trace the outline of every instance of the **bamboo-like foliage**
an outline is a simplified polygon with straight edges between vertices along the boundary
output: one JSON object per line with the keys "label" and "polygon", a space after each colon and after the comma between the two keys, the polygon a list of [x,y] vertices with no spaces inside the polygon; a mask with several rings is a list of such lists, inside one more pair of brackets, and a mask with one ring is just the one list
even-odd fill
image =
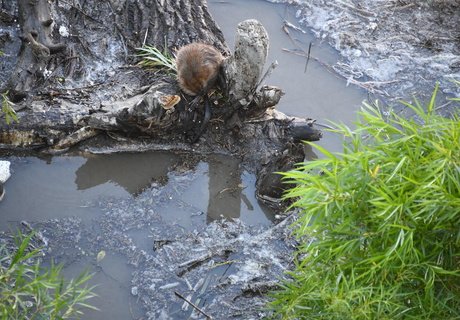
{"label": "bamboo-like foliage", "polygon": [[38,249],[31,249],[29,245],[32,235],[27,236],[19,235],[18,239],[17,250],[13,252],[9,251],[5,245],[0,246],[0,319],[73,319],[82,314],[82,308],[96,309],[85,301],[94,297],[93,288],[89,288],[85,284],[92,276],[86,272],[75,279],[66,282],[61,275],[62,265],[52,265],[47,268],[42,267],[38,259],[40,253]]}
{"label": "bamboo-like foliage", "polygon": [[365,104],[355,131],[340,124],[337,132],[345,136],[344,153],[333,154],[312,143],[308,143],[324,154],[325,158],[301,164],[294,170],[284,174],[286,181],[297,185],[284,196],[294,201],[292,207],[301,209],[300,217],[293,227],[302,244],[298,251],[295,270],[289,273],[291,280],[283,282],[279,291],[273,293],[272,307],[276,316],[287,319],[460,319],[460,120],[458,116],[448,119],[435,114],[436,88],[426,110],[417,101],[414,105],[403,103],[414,112],[414,117],[407,119],[394,113],[384,116],[378,107]]}

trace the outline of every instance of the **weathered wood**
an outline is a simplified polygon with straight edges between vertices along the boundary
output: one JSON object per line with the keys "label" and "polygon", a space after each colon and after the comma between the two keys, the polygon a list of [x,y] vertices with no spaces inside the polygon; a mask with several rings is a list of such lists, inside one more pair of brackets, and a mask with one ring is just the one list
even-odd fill
{"label": "weathered wood", "polygon": [[[119,65],[133,61],[135,50],[145,43],[161,48],[165,46],[172,50],[186,43],[199,40],[212,44],[224,52],[226,51],[223,36],[208,12],[206,4],[199,0],[130,0],[122,1],[63,0],[50,2],[46,0],[19,0],[1,4],[1,10],[6,18],[0,21],[12,25],[16,17],[20,25],[22,44],[18,52],[5,52],[12,56],[17,55],[16,64],[7,81],[0,83],[0,92],[9,91],[9,99],[16,103],[16,110],[22,110],[20,123],[9,126],[0,121],[3,139],[0,143],[27,147],[59,142],[63,134],[56,135],[56,129],[66,134],[84,126],[84,117],[94,112],[94,103],[102,103],[98,91],[107,96],[110,83],[105,86],[105,81],[111,77],[110,63],[114,62]],[[120,85],[120,89],[130,86],[129,79],[120,77],[116,80]],[[164,127],[182,127],[166,121],[159,124],[158,130],[165,132]],[[118,130],[125,128],[120,117],[119,128],[109,127],[104,129]],[[47,129],[54,132],[48,140],[44,133]],[[113,89],[111,96],[126,97]],[[147,119],[149,126],[153,126],[151,119]],[[94,77],[100,82],[94,86]],[[174,79],[169,79],[170,85],[174,83]],[[141,81],[147,81],[152,77],[147,77]],[[143,124],[135,125],[141,129]],[[139,68],[133,72],[142,72]]]}
{"label": "weathered wood", "polygon": [[55,54],[66,49],[66,45],[62,43],[54,43],[52,35],[52,21],[49,4],[47,0],[38,0],[34,1],[26,0],[18,0],[18,21],[21,26],[22,34],[21,38],[23,42],[16,67],[11,76],[8,84],[11,94],[12,101],[18,101],[22,98],[26,97],[26,93],[39,87],[43,78],[51,54]]}
{"label": "weathered wood", "polygon": [[[131,60],[134,51],[145,43],[159,47],[176,48],[184,44],[200,40],[213,45],[225,52],[226,48],[222,34],[209,14],[206,5],[200,0],[164,0],[88,1],[80,0],[70,1],[64,0],[50,2],[46,0],[17,0],[18,12],[18,21],[21,27],[23,44],[20,50],[15,69],[5,87],[0,84],[0,88],[9,89],[11,99],[17,101],[40,90],[44,84],[50,84],[45,70],[58,76],[75,80],[83,75],[78,71],[84,68],[85,61],[101,58],[104,53],[102,46],[108,43],[100,42],[100,48],[94,45],[84,32],[86,27],[93,32],[95,28],[100,28],[100,33],[108,33],[106,38],[117,37],[122,43],[126,62]],[[64,50],[68,51],[60,57],[54,56]],[[52,17],[51,12],[59,13],[58,17]],[[2,11],[8,6],[2,2]],[[62,32],[60,27],[67,27]]]}
{"label": "weathered wood", "polygon": [[218,28],[208,11],[206,2],[201,0],[142,0],[140,1],[128,0],[111,1],[111,6],[115,14],[116,27],[126,40],[129,47],[134,48],[139,47],[145,42],[160,47],[166,45],[171,48],[198,41],[203,41],[215,46],[221,50],[227,50],[222,32]]}
{"label": "weathered wood", "polygon": [[[113,69],[110,62],[127,63],[133,59],[134,48],[139,47],[145,42],[161,47],[167,45],[172,48],[189,41],[198,40],[213,44],[227,54],[222,35],[208,13],[205,4],[198,0],[167,1],[163,0],[121,1],[57,1],[52,3],[42,0],[32,1],[18,0],[18,13],[24,40],[15,69],[10,78],[12,101],[28,96],[29,100],[16,104],[20,108],[26,108],[21,114],[21,123],[10,126],[3,125],[0,143],[28,147],[50,146],[57,151],[69,147],[94,134],[85,134],[94,130],[125,132],[130,135],[144,135],[169,141],[192,141],[205,117],[203,108],[189,108],[191,97],[184,95],[178,87],[174,76],[152,76],[138,68]],[[281,121],[279,116],[267,111],[276,106],[283,93],[279,88],[267,86],[258,89],[269,45],[266,31],[258,21],[248,20],[238,25],[236,50],[225,63],[224,70],[228,84],[223,93],[210,95],[212,114],[211,123],[222,122],[221,132],[208,133],[208,140],[217,139],[226,143],[236,143],[244,125],[259,123],[269,129],[265,138],[283,141],[293,139],[318,140],[321,134],[307,121],[286,118]],[[68,48],[56,55],[56,47]],[[233,140],[227,138],[228,132],[232,133]],[[51,17],[51,12],[59,14]],[[265,139],[262,134],[257,139]],[[125,49],[128,55],[122,54]]]}
{"label": "weathered wood", "polygon": [[269,41],[267,32],[260,22],[251,18],[238,24],[237,28],[235,44],[235,50],[233,54],[230,58],[226,66],[226,71],[229,90],[228,94],[231,102],[238,105],[245,106],[249,104],[253,101],[253,96],[261,78],[268,53]]}

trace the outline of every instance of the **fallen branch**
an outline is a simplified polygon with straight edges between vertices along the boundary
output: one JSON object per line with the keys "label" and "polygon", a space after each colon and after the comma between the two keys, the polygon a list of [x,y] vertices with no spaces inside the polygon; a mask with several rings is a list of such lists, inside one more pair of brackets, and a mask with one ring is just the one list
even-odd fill
{"label": "fallen branch", "polygon": [[174,291],[175,295],[183,300],[193,307],[196,310],[202,314],[208,319],[212,319],[212,317],[207,314],[197,306],[182,295],[176,291]]}
{"label": "fallen branch", "polygon": [[187,272],[214,256],[215,255],[211,252],[207,252],[207,253],[203,255],[193,259],[187,261],[178,265],[179,270],[176,272],[177,276],[181,277],[182,276]]}

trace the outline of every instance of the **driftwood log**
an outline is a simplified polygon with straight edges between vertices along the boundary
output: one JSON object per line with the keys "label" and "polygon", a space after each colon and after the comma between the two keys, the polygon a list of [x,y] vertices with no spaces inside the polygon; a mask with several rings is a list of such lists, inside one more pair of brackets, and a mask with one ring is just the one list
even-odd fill
{"label": "driftwood log", "polygon": [[[0,85],[0,92],[8,92],[8,98],[14,105],[20,118],[19,123],[7,124],[0,120],[0,145],[4,148],[20,148],[35,149],[45,152],[62,152],[77,144],[84,148],[105,145],[119,145],[117,150],[132,149],[148,144],[151,149],[178,149],[199,152],[224,152],[239,155],[257,170],[268,173],[292,167],[292,163],[304,160],[301,148],[292,147],[302,140],[320,140],[321,132],[315,128],[312,120],[285,116],[274,109],[283,93],[281,89],[260,84],[265,79],[264,72],[269,43],[266,31],[258,21],[250,20],[240,23],[237,29],[235,51],[230,53],[220,31],[208,12],[206,3],[202,0],[18,0],[1,2],[0,21],[0,41],[5,59]],[[172,51],[189,42],[204,42],[215,46],[227,57],[224,67],[227,83],[226,90],[211,95],[213,115],[207,130],[197,145],[191,145],[190,139],[199,127],[203,114],[203,108],[189,111],[190,98],[182,94],[173,75],[146,70],[137,66],[136,49],[145,44]],[[270,185],[280,183],[268,178]]]}

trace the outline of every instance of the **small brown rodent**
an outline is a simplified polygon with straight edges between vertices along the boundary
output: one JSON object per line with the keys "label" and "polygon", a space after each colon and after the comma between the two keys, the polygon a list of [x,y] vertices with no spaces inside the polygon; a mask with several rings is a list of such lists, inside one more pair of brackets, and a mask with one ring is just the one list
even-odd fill
{"label": "small brown rodent", "polygon": [[216,85],[216,81],[219,80],[221,88],[224,84],[224,77],[221,69],[224,58],[220,52],[212,46],[201,43],[192,43],[183,47],[178,50],[176,56],[177,76],[179,85],[182,91],[191,96],[196,96],[190,105],[190,110],[194,110],[199,101],[203,99],[204,118],[198,132],[192,140],[193,143],[197,141],[205,130],[208,123],[211,117],[212,112],[208,95],[208,91]]}
{"label": "small brown rodent", "polygon": [[176,55],[177,76],[180,87],[186,94],[194,96],[206,94],[215,84],[221,70],[222,63],[224,58],[218,50],[212,46],[201,43],[192,43],[179,49]]}

